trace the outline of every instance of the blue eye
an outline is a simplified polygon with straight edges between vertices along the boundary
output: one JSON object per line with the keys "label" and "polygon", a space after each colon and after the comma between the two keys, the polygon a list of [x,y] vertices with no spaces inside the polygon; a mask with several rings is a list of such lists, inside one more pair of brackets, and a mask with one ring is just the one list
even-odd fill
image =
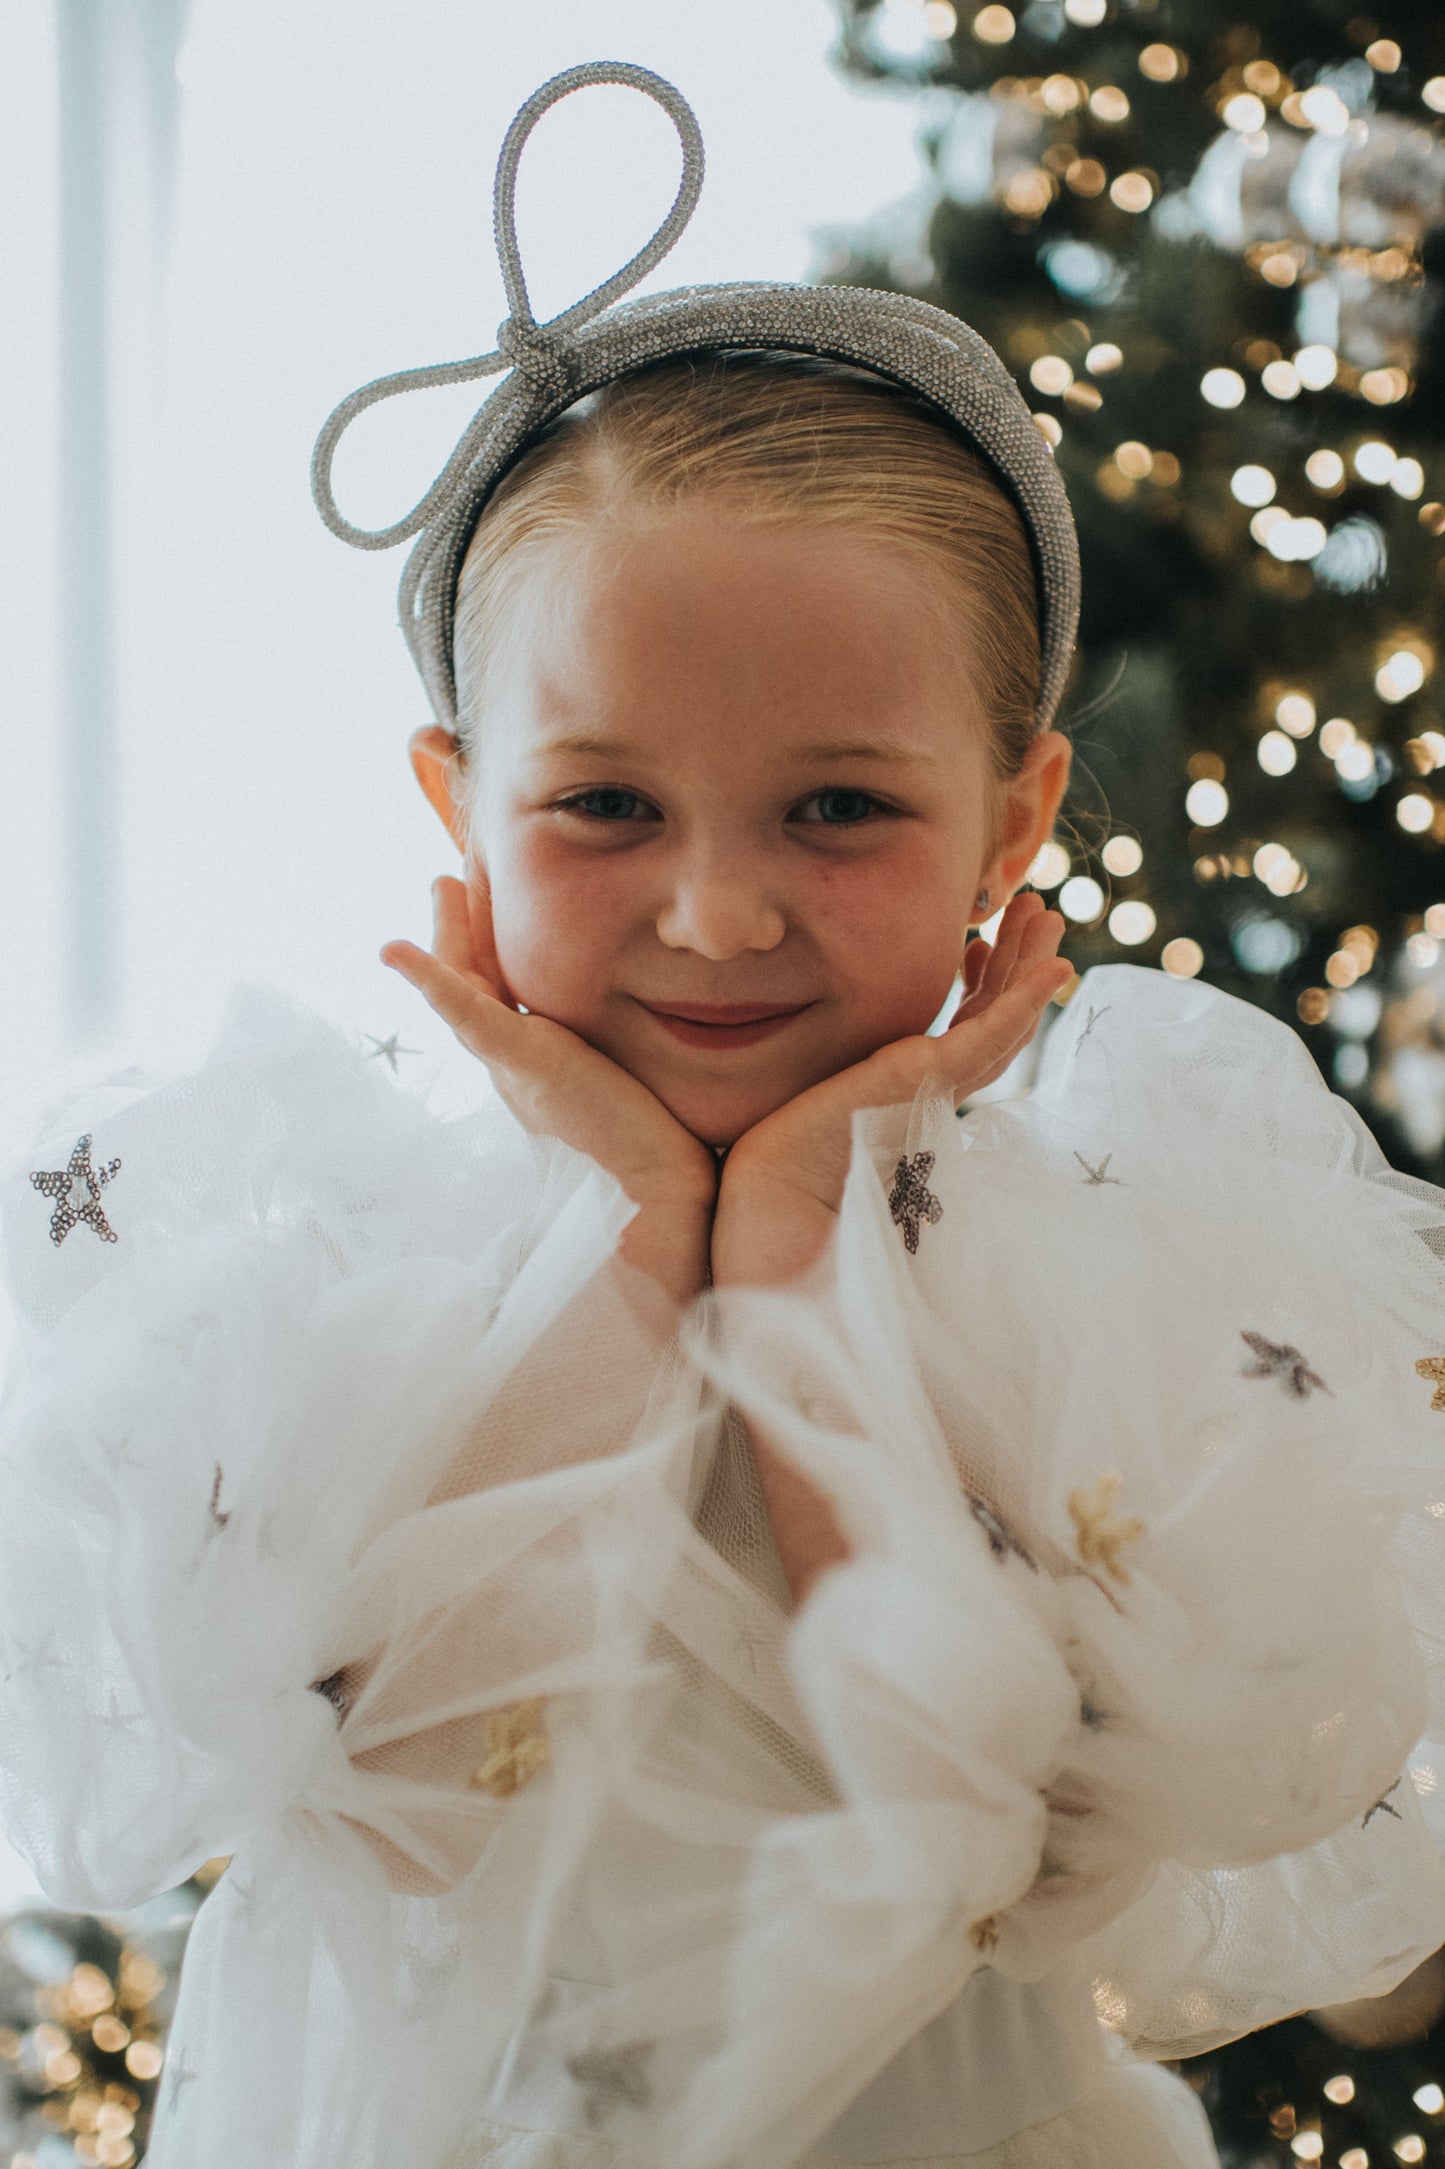
{"label": "blue eye", "polygon": [[874,812],[886,813],[889,809],[865,790],[834,787],[815,792],[805,804],[817,804],[820,809],[818,823],[809,825],[825,825],[841,827],[858,825]]}
{"label": "blue eye", "polygon": [[645,802],[635,793],[621,787],[601,786],[578,794],[561,802],[561,810],[579,813],[585,818],[606,822],[626,821],[635,817],[635,809],[645,806]]}

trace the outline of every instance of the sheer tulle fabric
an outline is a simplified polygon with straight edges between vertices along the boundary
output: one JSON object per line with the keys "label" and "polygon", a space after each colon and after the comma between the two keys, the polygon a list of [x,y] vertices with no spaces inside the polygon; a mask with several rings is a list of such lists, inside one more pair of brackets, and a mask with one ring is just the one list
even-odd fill
{"label": "sheer tulle fabric", "polygon": [[[316,1022],[257,990],[237,994],[208,1063],[173,1083],[115,1082],[60,1110],[2,1196],[22,1352],[0,1405],[0,1780],[7,1828],[58,1903],[111,1911],[233,1854],[193,1929],[151,2157],[156,2169],[352,2169],[404,2159],[422,2169],[724,2169],[834,2160],[984,2160],[1001,2169],[1190,2169],[1209,2158],[1196,2102],[1110,2054],[1179,2055],[1309,2004],[1385,1989],[1445,1936],[1445,1880],[1425,1818],[1445,1782],[1438,1655],[1445,1632],[1445,1419],[1415,1361],[1445,1353],[1445,1194],[1392,1174],[1290,1031],[1209,989],[1124,966],[1091,972],[1052,1031],[1032,1097],[954,1114],[929,1103],[862,1117],[834,1252],[798,1290],[702,1298],[680,1333],[614,1253],[632,1207],[595,1167],[495,1114],[436,1119]],[[856,1553],[791,1616],[741,1417],[834,1496]],[[921,2037],[1007,1990],[1027,2017],[987,2089],[953,2073],[959,2144],[916,2146],[937,2106],[897,2081]],[[102,1194],[115,1242],[79,1225],[57,1245],[29,1170],[61,1168],[81,1132],[122,1169]],[[1068,2068],[1043,2050],[1045,2012],[1067,2013]],[[858,2154],[872,2114],[895,2136],[878,2156]]]}

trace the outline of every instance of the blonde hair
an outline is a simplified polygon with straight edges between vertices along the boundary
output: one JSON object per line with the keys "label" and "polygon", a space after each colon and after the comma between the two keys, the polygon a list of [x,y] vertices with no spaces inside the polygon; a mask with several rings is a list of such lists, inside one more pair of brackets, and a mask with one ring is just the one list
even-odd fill
{"label": "blonde hair", "polygon": [[986,726],[989,769],[995,788],[1020,772],[1034,736],[1042,667],[1038,587],[1023,518],[985,458],[921,397],[852,365],[791,353],[711,351],[652,364],[594,391],[548,426],[503,478],[482,511],[459,577],[455,636],[461,765],[475,777],[485,681],[505,642],[510,591],[538,554],[604,519],[673,510],[706,494],[757,523],[823,523],[908,552],[945,577],[934,582],[948,630],[960,632]]}

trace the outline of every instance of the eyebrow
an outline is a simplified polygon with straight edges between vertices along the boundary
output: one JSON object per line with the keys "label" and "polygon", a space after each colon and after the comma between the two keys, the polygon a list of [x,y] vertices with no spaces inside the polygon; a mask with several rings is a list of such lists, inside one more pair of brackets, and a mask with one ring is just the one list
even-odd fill
{"label": "eyebrow", "polygon": [[[863,740],[831,742],[800,749],[796,758],[802,763],[826,763],[835,761],[856,760],[888,764],[937,764],[935,756],[901,744]],[[537,750],[543,753],[571,753],[608,759],[625,760],[637,757],[640,749],[618,740],[582,733],[543,741]]]}

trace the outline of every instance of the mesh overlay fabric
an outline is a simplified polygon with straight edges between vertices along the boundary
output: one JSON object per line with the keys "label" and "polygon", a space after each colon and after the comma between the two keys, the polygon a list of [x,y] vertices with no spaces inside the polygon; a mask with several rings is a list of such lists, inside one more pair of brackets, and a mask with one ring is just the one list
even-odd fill
{"label": "mesh overlay fabric", "polygon": [[[0,1194],[18,1349],[0,1401],[0,1799],[6,1830],[61,1906],[126,1909],[231,1855],[194,1922],[160,2096],[149,2169],[781,2169],[790,2162],[987,2160],[1001,2169],[1198,2169],[1211,2158],[1197,2103],[1152,2066],[1308,2006],[1386,1990],[1445,1936],[1445,1879],[1430,1828],[1445,1782],[1445,1193],[1392,1172],[1289,1029],[1214,989],[1122,965],[1089,971],[1049,1032],[1032,1094],[954,1114],[934,1100],[860,1116],[835,1247],[808,1279],[780,1293],[706,1292],[680,1321],[615,1254],[632,1207],[596,1166],[490,1109],[444,1119],[281,996],[238,989],[206,1061],[182,1077],[109,1081],[56,1108]],[[829,1492],[854,1549],[794,1610],[782,1581],[745,1424]]]}

